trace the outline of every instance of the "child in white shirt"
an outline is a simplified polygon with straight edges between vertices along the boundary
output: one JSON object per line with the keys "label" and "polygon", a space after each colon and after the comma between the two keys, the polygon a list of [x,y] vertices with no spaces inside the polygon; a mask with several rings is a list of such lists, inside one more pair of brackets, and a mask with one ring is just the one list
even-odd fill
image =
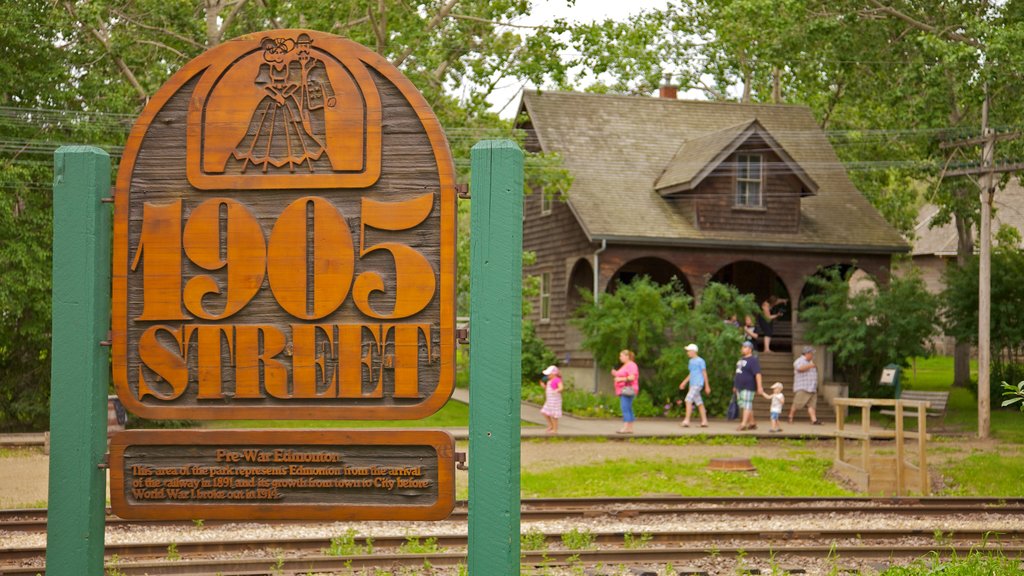
{"label": "child in white shirt", "polygon": [[770,412],[771,426],[770,432],[774,433],[781,432],[779,425],[779,420],[785,400],[783,392],[784,385],[780,382],[775,382],[771,387],[772,395],[765,394],[764,397],[771,400]]}

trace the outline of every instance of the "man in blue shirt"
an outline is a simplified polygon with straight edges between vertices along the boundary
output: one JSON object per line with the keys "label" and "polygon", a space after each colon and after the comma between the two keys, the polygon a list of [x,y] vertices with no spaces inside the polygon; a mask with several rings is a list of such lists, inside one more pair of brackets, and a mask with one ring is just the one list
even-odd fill
{"label": "man in blue shirt", "polygon": [[753,355],[753,344],[747,341],[742,344],[741,357],[736,366],[733,391],[737,396],[737,403],[742,412],[742,419],[738,430],[742,431],[756,429],[753,412],[753,402],[755,394],[764,395],[762,380],[761,369],[758,358]]}
{"label": "man in blue shirt", "polygon": [[688,365],[689,375],[679,384],[682,391],[689,382],[689,391],[685,397],[686,416],[680,425],[689,428],[693,405],[698,407],[701,419],[700,427],[707,427],[707,415],[701,394],[702,388],[705,395],[710,393],[706,363],[704,359],[698,356],[698,346],[692,343],[685,346],[689,359]]}

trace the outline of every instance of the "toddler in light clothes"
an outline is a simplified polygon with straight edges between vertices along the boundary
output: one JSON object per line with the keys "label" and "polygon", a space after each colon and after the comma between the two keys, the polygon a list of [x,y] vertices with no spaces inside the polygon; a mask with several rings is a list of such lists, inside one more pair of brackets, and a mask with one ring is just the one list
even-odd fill
{"label": "toddler in light clothes", "polygon": [[785,400],[783,392],[784,385],[780,382],[775,382],[771,387],[772,395],[765,394],[764,397],[771,400],[770,412],[771,426],[770,432],[776,433],[781,431],[779,420]]}
{"label": "toddler in light clothes", "polygon": [[546,382],[542,382],[545,386],[545,402],[540,411],[546,418],[548,422],[548,428],[544,431],[549,434],[558,434],[558,421],[562,414],[562,393],[564,388],[558,367],[551,365],[545,369],[542,373],[546,378]]}

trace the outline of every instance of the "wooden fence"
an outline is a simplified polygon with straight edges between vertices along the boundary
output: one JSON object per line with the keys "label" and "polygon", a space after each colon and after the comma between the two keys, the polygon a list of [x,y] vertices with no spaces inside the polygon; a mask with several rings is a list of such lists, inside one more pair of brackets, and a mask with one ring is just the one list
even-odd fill
{"label": "wooden fence", "polygon": [[[930,406],[930,402],[905,400],[836,398],[834,402],[836,413],[836,444],[835,469],[864,492],[903,496],[911,492],[927,496],[930,492],[930,483],[927,465],[926,444],[930,438],[926,430],[926,409]],[[875,407],[895,407],[895,430],[871,429],[871,410]],[[846,428],[846,416],[848,407],[861,408],[861,419],[859,429],[855,427]],[[846,440],[860,441],[861,451],[860,456],[846,457]],[[895,440],[895,454],[890,455],[878,450],[878,444],[872,441]],[[914,463],[908,454],[906,440],[917,441],[917,457]],[[917,431],[908,431],[904,425],[904,416],[917,417]]]}

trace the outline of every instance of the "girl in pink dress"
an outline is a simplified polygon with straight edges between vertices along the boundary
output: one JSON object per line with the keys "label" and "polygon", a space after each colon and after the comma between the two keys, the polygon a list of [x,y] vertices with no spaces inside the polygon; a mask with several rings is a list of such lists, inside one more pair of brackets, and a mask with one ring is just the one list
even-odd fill
{"label": "girl in pink dress", "polygon": [[549,434],[558,434],[558,420],[562,414],[562,392],[564,388],[559,369],[555,366],[551,365],[542,372],[547,378],[545,389],[545,402],[540,412],[545,416],[548,422],[548,428],[544,431]]}

